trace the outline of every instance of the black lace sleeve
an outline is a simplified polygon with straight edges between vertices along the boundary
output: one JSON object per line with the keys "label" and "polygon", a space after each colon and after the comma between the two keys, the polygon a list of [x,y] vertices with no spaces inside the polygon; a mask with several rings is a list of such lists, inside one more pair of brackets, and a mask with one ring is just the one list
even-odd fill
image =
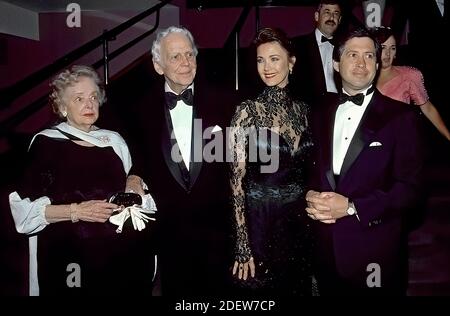
{"label": "black lace sleeve", "polygon": [[247,155],[246,150],[248,143],[248,136],[246,132],[246,127],[248,127],[250,122],[250,100],[238,106],[235,114],[232,119],[229,142],[229,147],[231,151],[233,159],[231,165],[231,191],[232,205],[234,212],[234,226],[236,235],[235,252],[236,260],[241,263],[249,260],[252,255],[250,249],[245,216],[245,193],[243,187],[243,182],[246,172],[246,163]]}
{"label": "black lace sleeve", "polygon": [[245,101],[238,106],[231,123],[229,143],[233,159],[231,166],[231,174],[232,204],[234,211],[234,222],[236,237],[235,253],[237,262],[245,262],[249,260],[252,255],[250,247],[247,225],[246,220],[244,181],[246,175],[249,135],[253,129],[270,130],[281,136],[289,146],[293,155],[298,151],[303,149],[305,145],[309,145],[309,141],[303,138],[304,133],[309,129],[308,125],[307,114],[308,110],[306,104],[292,99],[286,89],[280,88],[276,87],[266,87],[262,93],[255,100]]}

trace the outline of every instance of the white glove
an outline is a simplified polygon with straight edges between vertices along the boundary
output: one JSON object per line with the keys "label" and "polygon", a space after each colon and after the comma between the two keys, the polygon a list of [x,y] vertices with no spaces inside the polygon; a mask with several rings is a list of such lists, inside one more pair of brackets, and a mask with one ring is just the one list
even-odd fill
{"label": "white glove", "polygon": [[144,224],[150,220],[156,220],[146,214],[155,214],[156,210],[156,205],[153,199],[150,194],[146,194],[148,195],[143,196],[143,201],[142,206],[136,205],[130,206],[125,208],[118,214],[114,215],[109,218],[109,221],[113,224],[119,226],[116,230],[117,233],[121,233],[123,229],[123,226],[130,216],[132,220],[133,228],[136,230],[142,231],[147,226]]}
{"label": "white glove", "polygon": [[149,220],[155,220],[155,219],[148,216],[144,213],[153,214],[156,212],[152,211],[147,211],[140,207],[139,207],[132,206],[127,208],[129,213],[130,213],[134,229],[137,230],[141,231],[142,230],[146,227],[145,224]]}
{"label": "white glove", "polygon": [[117,214],[110,217],[109,220],[112,224],[117,225],[118,227],[116,230],[117,233],[121,233],[123,228],[123,226],[127,219],[131,216],[129,212],[124,209],[125,210],[121,211]]}

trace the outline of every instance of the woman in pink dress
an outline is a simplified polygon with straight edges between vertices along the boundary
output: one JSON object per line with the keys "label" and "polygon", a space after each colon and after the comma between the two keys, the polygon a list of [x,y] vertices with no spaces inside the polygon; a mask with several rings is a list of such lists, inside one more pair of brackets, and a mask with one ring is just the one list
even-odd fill
{"label": "woman in pink dress", "polygon": [[374,36],[380,44],[382,48],[382,65],[379,77],[377,83],[378,90],[383,94],[393,99],[410,104],[418,105],[423,113],[446,139],[450,140],[450,133],[435,106],[430,101],[424,85],[424,79],[422,74],[418,69],[407,66],[394,66],[393,61],[396,56],[396,41],[391,29],[386,27],[379,27],[374,30]]}

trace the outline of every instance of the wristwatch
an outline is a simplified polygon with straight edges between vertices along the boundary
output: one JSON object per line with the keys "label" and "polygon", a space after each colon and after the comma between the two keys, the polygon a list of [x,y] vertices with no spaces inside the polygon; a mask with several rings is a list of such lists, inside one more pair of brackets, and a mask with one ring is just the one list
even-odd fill
{"label": "wristwatch", "polygon": [[351,216],[355,215],[359,222],[360,220],[358,214],[356,210],[356,208],[352,200],[349,199],[348,202],[348,207],[346,211],[349,216]]}
{"label": "wristwatch", "polygon": [[354,203],[349,199],[348,203],[347,214],[351,216],[356,214],[356,209]]}

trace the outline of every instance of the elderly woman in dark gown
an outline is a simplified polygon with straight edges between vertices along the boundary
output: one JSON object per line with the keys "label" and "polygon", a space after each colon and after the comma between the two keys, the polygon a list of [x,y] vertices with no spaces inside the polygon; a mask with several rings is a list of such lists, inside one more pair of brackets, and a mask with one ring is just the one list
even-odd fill
{"label": "elderly woman in dark gown", "polygon": [[92,68],[84,66],[74,66],[57,75],[51,84],[52,90],[50,97],[53,109],[63,122],[34,136],[29,148],[27,163],[16,191],[9,195],[10,204],[17,231],[30,236],[30,295],[88,295],[151,294],[154,259],[149,247],[149,229],[138,231],[126,226],[121,235],[116,232],[116,227],[107,220],[119,206],[108,202],[108,198],[114,194],[125,190],[126,177],[132,163],[127,146],[120,135],[112,131],[100,129],[94,125],[99,115],[99,108],[105,98],[99,77]]}

